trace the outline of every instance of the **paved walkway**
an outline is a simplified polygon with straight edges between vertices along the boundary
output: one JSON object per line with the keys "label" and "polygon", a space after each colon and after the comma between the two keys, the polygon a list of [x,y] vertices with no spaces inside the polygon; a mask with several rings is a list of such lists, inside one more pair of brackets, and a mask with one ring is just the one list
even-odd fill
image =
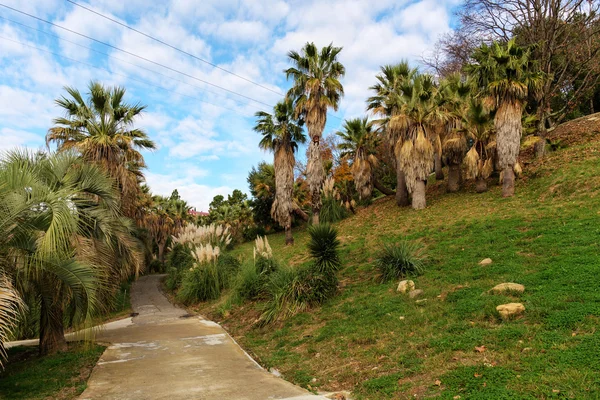
{"label": "paved walkway", "polygon": [[133,323],[128,326],[104,331],[98,334],[97,341],[110,343],[94,369],[85,390],[79,399],[96,399],[143,400],[151,399],[254,400],[277,399],[311,400],[324,399],[271,374],[264,370],[245,353],[217,323],[195,316],[188,317],[186,311],[172,305],[159,290],[161,276],[153,275],[140,278],[133,286],[131,292],[132,307],[139,315],[133,318]]}

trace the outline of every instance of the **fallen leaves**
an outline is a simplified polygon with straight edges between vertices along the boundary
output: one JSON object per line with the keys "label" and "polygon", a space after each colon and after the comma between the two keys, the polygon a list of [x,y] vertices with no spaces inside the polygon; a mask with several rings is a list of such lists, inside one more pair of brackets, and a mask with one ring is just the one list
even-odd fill
{"label": "fallen leaves", "polygon": [[482,346],[475,346],[475,351],[481,353],[485,352],[486,348],[483,344]]}

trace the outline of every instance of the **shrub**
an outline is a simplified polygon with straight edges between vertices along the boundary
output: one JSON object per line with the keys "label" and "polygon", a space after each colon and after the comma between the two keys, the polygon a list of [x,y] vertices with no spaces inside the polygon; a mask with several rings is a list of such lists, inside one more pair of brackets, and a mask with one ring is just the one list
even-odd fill
{"label": "shrub", "polygon": [[188,304],[202,301],[213,300],[219,298],[221,291],[221,284],[219,279],[219,275],[217,267],[215,263],[211,263],[198,266],[184,272],[180,288],[177,294],[177,299],[185,304]]}
{"label": "shrub", "polygon": [[164,267],[164,265],[157,259],[153,259],[148,266],[148,269],[150,273],[154,272],[158,272],[159,273],[163,271]]}
{"label": "shrub", "polygon": [[348,216],[348,210],[341,203],[341,202],[332,197],[324,197],[322,201],[322,207],[319,216],[320,222],[325,223],[334,223],[342,220]]}
{"label": "shrub", "polygon": [[233,279],[236,275],[240,269],[241,265],[240,261],[234,257],[229,254],[221,254],[217,261],[217,268],[219,276],[219,280],[221,288],[228,288]]}
{"label": "shrub", "polygon": [[187,270],[193,266],[195,261],[191,251],[189,247],[185,245],[180,243],[175,243],[166,258],[166,264],[168,268],[184,269]]}
{"label": "shrub", "polygon": [[340,243],[337,237],[337,232],[334,228],[327,224],[320,224],[309,227],[308,232],[310,236],[310,240],[308,244],[308,248],[311,256],[314,260],[316,270],[326,273],[334,273],[340,268],[341,264],[339,257],[338,250]]}
{"label": "shrub", "polygon": [[260,275],[255,267],[251,262],[248,262],[243,265],[238,274],[235,282],[234,291],[241,300],[253,300],[259,297],[264,291],[263,289],[264,285],[264,276]]}
{"label": "shrub", "polygon": [[423,255],[422,247],[418,244],[409,242],[405,240],[399,243],[389,244],[384,244],[384,247],[376,261],[376,265],[380,273],[380,278],[383,283],[394,279],[397,279],[411,275],[418,275],[422,274],[424,270],[425,258]]}

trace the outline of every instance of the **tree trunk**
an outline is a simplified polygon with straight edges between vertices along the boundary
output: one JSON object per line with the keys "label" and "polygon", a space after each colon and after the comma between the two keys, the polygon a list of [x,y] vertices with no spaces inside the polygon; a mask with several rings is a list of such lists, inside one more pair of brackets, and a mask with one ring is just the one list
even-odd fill
{"label": "tree trunk", "polygon": [[435,175],[437,181],[443,181],[444,179],[443,167],[442,165],[441,154],[436,153],[434,156]]}
{"label": "tree trunk", "polygon": [[62,291],[58,290],[52,295],[53,299],[49,299],[43,296],[41,300],[40,323],[39,354],[43,356],[67,350],[67,344],[64,335],[63,307],[60,295]]}
{"label": "tree trunk", "polygon": [[308,151],[307,174],[307,178],[309,185],[311,196],[311,205],[313,216],[313,224],[319,224],[319,215],[322,204],[321,197],[321,192],[325,176],[320,150],[319,142],[319,138],[315,136],[310,142]]}
{"label": "tree trunk", "polygon": [[487,191],[488,190],[487,183],[486,179],[482,178],[483,177],[478,177],[476,181],[476,192],[478,193],[482,193]]}
{"label": "tree trunk", "polygon": [[307,222],[308,222],[309,218],[309,215],[300,208],[296,206],[295,205],[293,212],[297,215],[303,220]]}
{"label": "tree trunk", "polygon": [[164,264],[165,260],[165,253],[166,241],[162,242],[157,243],[158,247],[158,260],[162,263],[160,264]]}
{"label": "tree trunk", "polygon": [[426,186],[424,180],[417,180],[414,190],[412,194],[412,205],[413,209],[422,209],[426,208]]}
{"label": "tree trunk", "polygon": [[288,245],[293,245],[294,243],[294,238],[293,238],[291,226],[286,226],[285,229],[285,244]]}
{"label": "tree trunk", "polygon": [[410,205],[408,189],[407,188],[405,174],[398,168],[397,175],[396,200],[397,205],[401,207]]}
{"label": "tree trunk", "polygon": [[542,158],[546,153],[546,148],[545,148],[547,132],[546,125],[547,115],[545,111],[546,106],[544,102],[542,102],[542,107],[539,107],[537,114],[538,121],[537,126],[537,131],[536,135],[540,138],[539,139],[534,146],[535,156],[537,158]]}
{"label": "tree trunk", "polygon": [[515,177],[514,173],[513,166],[509,165],[504,169],[503,174],[503,178],[502,197],[511,197],[514,195],[515,187]]}
{"label": "tree trunk", "polygon": [[447,185],[447,192],[458,192],[460,188],[461,174],[460,164],[449,164],[448,178]]}
{"label": "tree trunk", "polygon": [[376,189],[382,193],[387,196],[392,195],[394,195],[396,192],[386,187],[382,184],[376,179],[374,181],[374,185]]}
{"label": "tree trunk", "polygon": [[319,212],[313,210],[313,212],[311,220],[311,224],[314,225],[318,225],[319,223]]}

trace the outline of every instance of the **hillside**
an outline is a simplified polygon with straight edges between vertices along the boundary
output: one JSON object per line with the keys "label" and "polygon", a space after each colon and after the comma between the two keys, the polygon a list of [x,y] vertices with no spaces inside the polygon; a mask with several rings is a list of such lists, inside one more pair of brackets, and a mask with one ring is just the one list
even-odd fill
{"label": "hillside", "polygon": [[[428,186],[428,209],[420,211],[397,208],[392,198],[383,198],[338,224],[344,268],[340,273],[340,294],[322,306],[263,329],[253,325],[260,313],[260,303],[230,307],[224,302],[200,305],[198,310],[220,321],[261,364],[278,369],[288,380],[318,390],[351,390],[357,399],[420,398],[426,397],[499,399],[526,398],[596,398],[600,396],[600,335],[597,331],[600,314],[600,164],[600,114],[597,119],[577,120],[556,129],[552,134],[569,146],[551,153],[544,160],[530,163],[517,183],[517,193],[514,198],[502,199],[498,185],[482,195],[468,187],[458,194],[445,194],[442,181]],[[428,257],[426,273],[414,279],[417,288],[425,290],[420,303],[396,292],[397,283],[379,284],[373,262],[383,243],[406,239],[422,242]],[[268,237],[277,258],[296,266],[306,260],[306,234],[295,230],[296,246],[285,248],[283,234]],[[498,304],[521,302],[527,307],[523,317],[510,322],[501,321],[495,309]],[[501,282],[515,282],[525,285],[525,292],[518,296],[488,294],[488,290]],[[252,258],[252,243],[237,248],[235,253]],[[484,267],[477,263],[488,256],[494,262]]]}

